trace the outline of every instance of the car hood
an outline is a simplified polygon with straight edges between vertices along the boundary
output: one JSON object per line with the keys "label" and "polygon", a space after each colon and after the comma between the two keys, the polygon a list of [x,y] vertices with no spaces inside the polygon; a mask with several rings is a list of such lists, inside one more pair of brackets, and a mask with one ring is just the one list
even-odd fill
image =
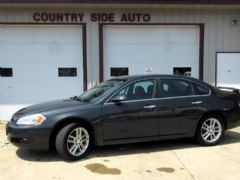
{"label": "car hood", "polygon": [[66,108],[70,108],[72,107],[82,105],[87,103],[85,102],[81,102],[77,100],[71,99],[61,99],[63,100],[58,100],[46,102],[32,105],[27,107],[20,110],[15,114],[19,115],[32,114],[36,113],[40,113],[49,111],[59,109]]}

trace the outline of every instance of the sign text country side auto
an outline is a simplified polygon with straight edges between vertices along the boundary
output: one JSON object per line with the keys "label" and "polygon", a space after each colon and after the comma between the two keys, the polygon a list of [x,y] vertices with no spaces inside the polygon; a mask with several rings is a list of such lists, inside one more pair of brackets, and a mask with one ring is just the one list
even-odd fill
{"label": "sign text country side auto", "polygon": [[37,13],[37,12],[33,14],[33,20],[36,22],[81,22],[83,21],[84,13]]}
{"label": "sign text country side auto", "polygon": [[[84,20],[84,13],[43,13],[35,12],[32,17],[35,22],[83,22]],[[144,13],[146,14],[140,13],[123,13],[120,17],[119,21],[122,22],[148,22],[152,19],[151,18],[150,14]],[[91,13],[90,16],[90,20],[93,22],[116,22],[115,13]]]}

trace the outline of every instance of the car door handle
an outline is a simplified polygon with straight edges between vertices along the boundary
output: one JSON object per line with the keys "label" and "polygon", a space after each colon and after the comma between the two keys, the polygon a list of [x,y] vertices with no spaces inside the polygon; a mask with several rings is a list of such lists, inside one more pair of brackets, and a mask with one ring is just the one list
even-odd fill
{"label": "car door handle", "polygon": [[194,101],[193,100],[192,105],[197,105],[202,104],[202,101]]}
{"label": "car door handle", "polygon": [[156,108],[156,105],[147,105],[143,107],[145,108],[143,109],[151,109],[149,110]]}

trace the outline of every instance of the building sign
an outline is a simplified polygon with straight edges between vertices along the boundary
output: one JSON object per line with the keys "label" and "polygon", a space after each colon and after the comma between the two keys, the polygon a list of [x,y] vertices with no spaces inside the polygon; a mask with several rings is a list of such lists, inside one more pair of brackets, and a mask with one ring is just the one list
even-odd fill
{"label": "building sign", "polygon": [[148,67],[144,69],[144,73],[147,74],[151,74],[153,71],[154,70],[150,67]]}
{"label": "building sign", "polygon": [[33,20],[36,22],[82,22],[83,20],[84,14],[82,13],[34,13],[33,16]]}
{"label": "building sign", "polygon": [[[150,22],[151,18],[150,14],[144,13],[124,13],[119,16],[121,17],[116,17],[115,13],[91,13],[90,16],[90,21],[93,22],[112,22],[119,21],[123,23],[132,22]],[[79,22],[84,22],[85,13],[41,13],[35,12],[32,17],[34,22],[72,22],[70,23]]]}
{"label": "building sign", "polygon": [[151,20],[151,16],[148,14],[134,13],[136,14],[123,14],[121,18],[121,22],[149,22]]}

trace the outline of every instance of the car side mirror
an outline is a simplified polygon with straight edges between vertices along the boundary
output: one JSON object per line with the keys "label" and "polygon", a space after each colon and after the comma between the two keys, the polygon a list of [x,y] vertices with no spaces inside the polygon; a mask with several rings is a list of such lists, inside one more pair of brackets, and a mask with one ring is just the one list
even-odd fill
{"label": "car side mirror", "polygon": [[111,99],[112,102],[117,103],[121,103],[123,101],[127,100],[127,97],[124,95],[119,95]]}

